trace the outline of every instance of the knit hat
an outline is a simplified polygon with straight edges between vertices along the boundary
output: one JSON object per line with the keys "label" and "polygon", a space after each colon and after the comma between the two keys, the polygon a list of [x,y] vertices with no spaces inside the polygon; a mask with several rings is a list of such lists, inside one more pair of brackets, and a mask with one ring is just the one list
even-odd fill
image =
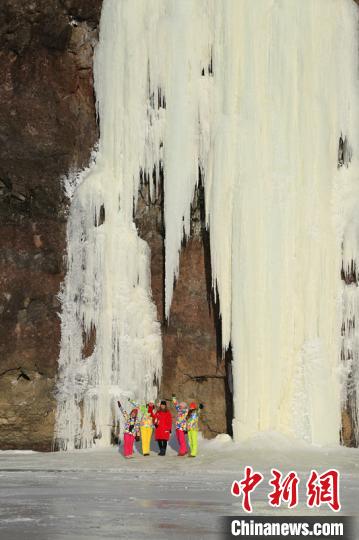
{"label": "knit hat", "polygon": [[184,409],[187,408],[187,404],[186,402],[182,402],[179,404],[180,408]]}
{"label": "knit hat", "polygon": [[189,406],[189,409],[195,409],[197,408],[197,404],[195,402],[191,402]]}

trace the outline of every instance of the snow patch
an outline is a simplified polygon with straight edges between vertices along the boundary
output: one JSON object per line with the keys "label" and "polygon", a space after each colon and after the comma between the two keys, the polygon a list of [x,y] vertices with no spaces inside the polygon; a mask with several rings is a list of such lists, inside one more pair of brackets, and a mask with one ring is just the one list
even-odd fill
{"label": "snow patch", "polygon": [[0,454],[34,454],[38,453],[38,452],[31,450],[0,450]]}

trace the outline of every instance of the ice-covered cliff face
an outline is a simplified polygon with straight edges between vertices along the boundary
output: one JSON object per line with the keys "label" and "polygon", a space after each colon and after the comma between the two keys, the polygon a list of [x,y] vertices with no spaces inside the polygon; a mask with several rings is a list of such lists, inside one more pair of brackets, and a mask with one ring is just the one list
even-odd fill
{"label": "ice-covered cliff face", "polygon": [[[166,311],[168,318],[183,236],[189,233],[191,203],[200,168],[205,186],[207,221],[210,232],[213,279],[218,291],[221,307],[223,346],[233,348],[234,436],[240,440],[262,430],[277,430],[319,444],[338,444],[341,406],[349,400],[355,414],[359,375],[357,335],[341,334],[342,320],[355,320],[358,302],[356,282],[348,288],[341,279],[342,256],[345,270],[357,256],[359,234],[356,216],[358,203],[358,11],[352,0],[333,1],[323,0],[225,0],[104,0],[99,41],[95,58],[95,82],[101,134],[96,163],[74,192],[68,231],[69,269],[64,287],[57,434],[64,447],[71,447],[77,439],[86,447],[95,433],[101,432],[103,445],[110,444],[110,425],[114,418],[113,397],[128,392],[139,398],[154,396],[161,368],[161,336],[150,294],[147,245],[138,237],[132,220],[141,171],[149,176],[152,193],[158,188],[158,170],[163,166],[166,269]],[[82,326],[87,331],[96,327],[96,349],[90,358],[81,360]],[[350,351],[350,360],[341,360],[341,351]]]}

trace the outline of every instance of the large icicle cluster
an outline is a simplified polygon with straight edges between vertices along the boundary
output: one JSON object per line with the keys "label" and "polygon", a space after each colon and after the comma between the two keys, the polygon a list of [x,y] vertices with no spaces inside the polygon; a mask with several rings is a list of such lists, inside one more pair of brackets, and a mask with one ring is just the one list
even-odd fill
{"label": "large icicle cluster", "polygon": [[[58,447],[66,449],[91,446],[95,437],[97,446],[111,445],[111,431],[118,420],[116,400],[128,396],[141,400],[153,399],[156,395],[162,364],[162,351],[160,327],[150,293],[149,247],[138,235],[133,220],[134,202],[137,198],[140,170],[155,154],[148,149],[152,133],[144,131],[151,115],[159,115],[158,111],[149,112],[149,94],[146,31],[146,17],[140,17],[133,2],[105,2],[101,23],[100,41],[95,54],[95,82],[101,135],[95,163],[82,177],[72,199],[68,228],[68,270],[62,295],[62,337],[59,364],[58,401],[56,436]],[[83,334],[90,335],[95,332],[97,342],[91,357],[82,358]]]}
{"label": "large icicle cluster", "polygon": [[[76,434],[67,427],[75,409],[97,425],[109,421],[109,383],[117,390],[152,393],[151,378],[160,371],[160,337],[149,295],[146,245],[138,238],[132,220],[140,170],[149,173],[163,166],[166,264],[166,313],[169,318],[174,279],[178,275],[181,240],[190,231],[190,208],[200,169],[205,188],[207,223],[210,231],[213,284],[219,294],[224,349],[231,343],[233,352],[234,435],[237,440],[265,430],[277,430],[319,444],[336,444],[339,438],[341,408],[349,399],[355,418],[357,409],[359,338],[353,320],[359,320],[359,302],[357,280],[348,285],[339,277],[343,259],[343,275],[357,258],[359,233],[357,176],[359,151],[358,114],[358,11],[353,1],[303,0],[104,0],[99,43],[95,60],[95,78],[101,128],[100,147],[96,164],[74,195],[69,226],[69,268],[63,300],[63,332],[58,426],[71,442]],[[98,342],[92,359],[80,360],[81,339],[78,334],[83,319],[87,330],[94,324]],[[139,376],[132,375],[146,359],[150,365],[142,369],[149,379],[145,385]],[[104,225],[95,227],[102,204],[106,215]],[[82,412],[79,396],[88,396],[89,407]],[[342,320],[351,322],[351,331],[341,334]],[[92,426],[88,419],[84,437],[88,442]],[[77,431],[80,419],[70,426]]]}

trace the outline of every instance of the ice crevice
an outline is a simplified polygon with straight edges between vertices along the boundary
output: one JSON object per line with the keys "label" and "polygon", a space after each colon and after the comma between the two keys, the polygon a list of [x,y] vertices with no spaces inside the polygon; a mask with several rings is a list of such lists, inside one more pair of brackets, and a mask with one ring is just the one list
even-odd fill
{"label": "ice crevice", "polygon": [[[169,319],[174,282],[179,272],[179,256],[182,240],[190,234],[191,206],[200,171],[205,193],[206,222],[210,237],[213,287],[220,298],[223,352],[231,346],[234,402],[233,436],[239,441],[263,431],[276,431],[317,444],[339,444],[342,408],[349,408],[358,440],[359,326],[346,321],[359,321],[358,289],[355,268],[358,257],[359,223],[358,158],[359,154],[358,9],[352,0],[338,2],[285,0],[235,0],[103,0],[99,42],[95,52],[94,72],[101,141],[93,163],[73,188],[68,226],[68,270],[62,293],[62,335],[59,368],[56,437],[60,448],[87,447],[97,436],[97,445],[110,445],[112,427],[118,420],[115,404],[117,397],[130,394],[140,400],[155,397],[161,374],[162,358],[160,326],[151,296],[148,246],[138,235],[133,220],[140,180],[147,180],[152,198],[157,196],[159,171],[163,169],[165,240],[165,311]],[[88,333],[96,327],[96,343],[90,357],[82,358],[83,332]]]}

